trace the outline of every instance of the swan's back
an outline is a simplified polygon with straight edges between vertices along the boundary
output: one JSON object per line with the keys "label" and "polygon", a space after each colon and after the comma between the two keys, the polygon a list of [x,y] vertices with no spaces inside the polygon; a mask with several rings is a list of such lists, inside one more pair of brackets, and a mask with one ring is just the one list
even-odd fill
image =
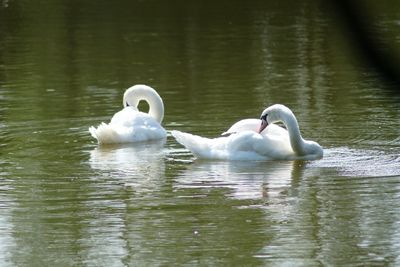
{"label": "swan's back", "polygon": [[260,120],[258,119],[244,119],[235,123],[226,131],[221,135],[227,135],[241,132],[246,131],[252,131],[257,132],[260,126]]}
{"label": "swan's back", "polygon": [[142,142],[150,140],[162,139],[166,137],[166,132],[154,118],[148,114],[135,110],[135,108],[128,106],[114,115],[109,124],[104,123],[100,124],[98,128],[90,127],[89,130],[92,136],[97,139],[99,144],[127,143],[134,142]]}

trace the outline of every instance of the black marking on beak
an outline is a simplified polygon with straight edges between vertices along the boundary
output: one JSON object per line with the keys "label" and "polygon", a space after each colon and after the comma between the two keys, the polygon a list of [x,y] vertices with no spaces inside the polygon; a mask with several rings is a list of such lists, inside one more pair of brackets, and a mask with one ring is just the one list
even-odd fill
{"label": "black marking on beak", "polygon": [[261,120],[267,121],[267,118],[268,114],[266,114],[260,117]]}
{"label": "black marking on beak", "polygon": [[258,132],[259,133],[260,133],[268,126],[267,115],[269,114],[264,114],[266,115],[261,116],[260,121],[261,119],[261,124],[259,129]]}

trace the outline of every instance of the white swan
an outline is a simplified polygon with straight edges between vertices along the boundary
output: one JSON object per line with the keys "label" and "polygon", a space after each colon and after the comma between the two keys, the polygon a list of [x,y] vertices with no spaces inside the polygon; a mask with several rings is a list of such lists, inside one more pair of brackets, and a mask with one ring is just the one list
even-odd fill
{"label": "white swan", "polygon": [[[323,154],[323,149],[319,144],[313,141],[304,140],[301,136],[297,120],[291,110],[285,106],[280,104],[276,104],[269,107],[262,112],[260,120],[254,119],[248,119],[242,120],[236,123],[227,131],[223,134],[230,134],[229,136],[210,139],[178,131],[171,132],[177,141],[191,151],[196,157],[207,159],[236,160],[293,160],[297,159],[308,160],[313,160],[322,158]],[[286,126],[287,130],[272,123],[281,122]]]}
{"label": "white swan", "polygon": [[[99,144],[125,143],[136,142],[140,142],[165,138],[166,136],[166,130],[160,125],[163,119],[164,113],[164,107],[162,99],[154,89],[145,85],[134,85],[126,90],[123,97],[123,104],[124,108],[113,116],[109,124],[103,122],[96,128],[92,126],[89,130],[92,136],[97,139]],[[139,111],[137,107],[141,99],[147,102],[149,106],[149,110],[148,114]]]}

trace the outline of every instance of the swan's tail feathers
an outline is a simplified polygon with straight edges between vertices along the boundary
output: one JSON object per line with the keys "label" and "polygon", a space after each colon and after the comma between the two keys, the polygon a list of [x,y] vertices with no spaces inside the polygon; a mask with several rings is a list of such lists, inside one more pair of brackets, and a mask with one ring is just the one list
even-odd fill
{"label": "swan's tail feathers", "polygon": [[211,139],[205,138],[187,133],[174,130],[172,131],[171,132],[172,136],[182,145],[186,147],[189,150],[196,156],[199,158],[209,158],[211,157],[210,153],[212,150],[212,144]]}
{"label": "swan's tail feathers", "polygon": [[89,127],[89,131],[92,137],[96,139],[97,140],[98,139],[96,131],[96,128],[94,126],[90,126],[92,127]]}
{"label": "swan's tail feathers", "polygon": [[97,140],[99,144],[109,144],[118,142],[118,135],[114,129],[109,125],[105,123],[102,123],[96,128],[92,126],[89,129],[89,131],[93,137]]}

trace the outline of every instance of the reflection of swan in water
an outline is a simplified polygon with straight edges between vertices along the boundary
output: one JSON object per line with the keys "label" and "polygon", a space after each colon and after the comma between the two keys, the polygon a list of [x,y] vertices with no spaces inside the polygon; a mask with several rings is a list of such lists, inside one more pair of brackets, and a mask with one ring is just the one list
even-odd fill
{"label": "reflection of swan in water", "polygon": [[129,145],[110,147],[97,147],[90,152],[89,164],[93,169],[101,171],[107,177],[111,176],[123,181],[125,185],[151,187],[151,184],[157,184],[163,181],[162,177],[164,176],[165,170],[164,155],[165,153],[162,148],[165,142],[165,139],[153,142],[136,144],[135,146]]}
{"label": "reflection of swan in water", "polygon": [[177,177],[175,188],[179,189],[188,188],[215,188],[230,189],[228,195],[237,199],[258,199],[268,197],[277,196],[285,192],[290,189],[290,185],[298,183],[299,179],[302,175],[303,169],[305,163],[300,161],[258,162],[240,161],[242,162],[227,162],[219,161],[215,162],[203,161],[196,161],[185,171]]}
{"label": "reflection of swan in water", "polygon": [[286,190],[297,190],[297,184],[300,183],[302,177],[319,177],[325,173],[339,175],[360,177],[359,176],[371,177],[374,176],[391,176],[400,174],[400,157],[396,154],[390,154],[379,151],[365,150],[359,150],[344,148],[333,148],[327,149],[326,157],[319,161],[268,161],[264,162],[244,161],[229,162],[225,161],[194,161],[185,171],[178,175],[175,186],[177,188],[223,188],[230,189],[229,194],[235,198],[246,199],[246,198],[257,199],[266,196],[271,196],[287,192]]}

